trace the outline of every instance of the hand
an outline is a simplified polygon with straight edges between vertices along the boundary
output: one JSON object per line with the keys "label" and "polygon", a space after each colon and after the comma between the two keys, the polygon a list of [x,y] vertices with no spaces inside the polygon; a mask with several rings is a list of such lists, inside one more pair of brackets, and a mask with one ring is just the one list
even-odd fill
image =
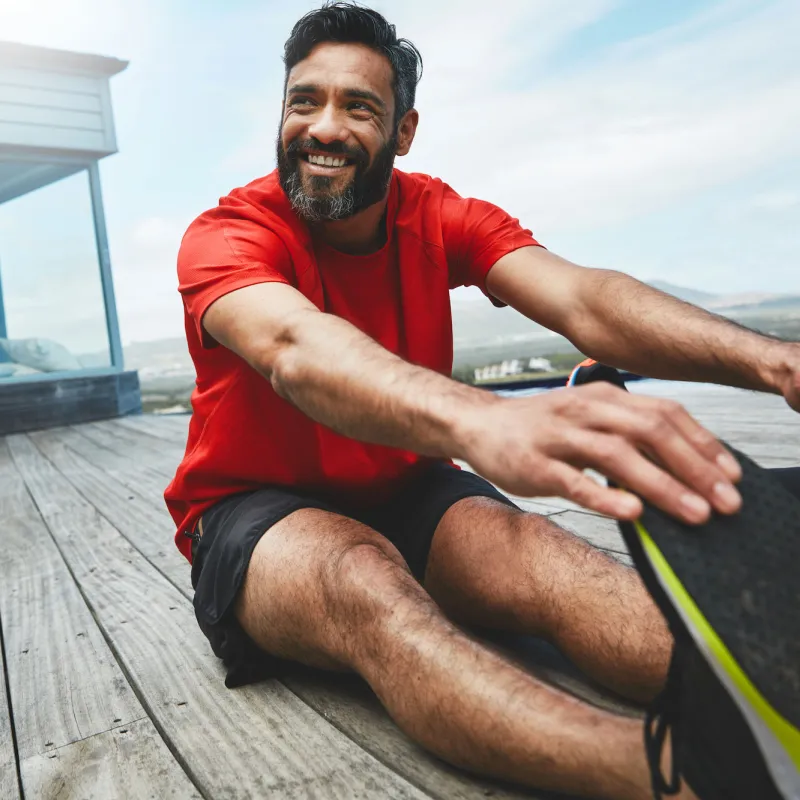
{"label": "hand", "polygon": [[[599,382],[525,398],[499,398],[472,419],[464,419],[460,437],[464,459],[480,474],[510,493],[525,496],[562,496],[590,509],[619,519],[636,520],[643,510],[639,496],[691,525],[707,521],[712,509],[722,513],[735,513],[741,505],[741,497],[732,484],[741,477],[740,466],[724,446],[677,402],[630,394],[612,385]],[[601,485],[582,472],[591,467],[635,494]]]}

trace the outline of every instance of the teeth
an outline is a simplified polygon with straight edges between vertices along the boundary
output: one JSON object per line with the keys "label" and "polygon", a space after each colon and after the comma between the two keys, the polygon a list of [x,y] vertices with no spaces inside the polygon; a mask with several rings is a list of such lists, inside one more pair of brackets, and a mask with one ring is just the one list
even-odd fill
{"label": "teeth", "polygon": [[308,156],[309,163],[327,166],[338,167],[346,165],[346,159],[341,158],[326,157],[312,154]]}

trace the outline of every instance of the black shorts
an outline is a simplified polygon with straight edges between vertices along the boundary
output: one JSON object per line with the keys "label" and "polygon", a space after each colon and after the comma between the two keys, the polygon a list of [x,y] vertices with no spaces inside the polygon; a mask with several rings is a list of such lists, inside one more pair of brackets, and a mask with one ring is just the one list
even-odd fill
{"label": "black shorts", "polygon": [[286,487],[271,487],[226,498],[202,516],[202,536],[192,542],[192,584],[195,590],[194,607],[199,626],[210,642],[213,650],[227,668],[226,687],[232,688],[286,673],[292,669],[292,663],[269,655],[257,647],[240,626],[234,614],[234,602],[241,587],[255,545],[269,528],[293,512],[303,508],[317,508],[357,520],[379,532],[397,547],[417,579],[422,581],[434,532],[445,512],[456,502],[467,497],[490,497],[516,509],[514,504],[483,478],[445,463],[435,462],[385,504],[365,509],[344,508],[324,499]]}

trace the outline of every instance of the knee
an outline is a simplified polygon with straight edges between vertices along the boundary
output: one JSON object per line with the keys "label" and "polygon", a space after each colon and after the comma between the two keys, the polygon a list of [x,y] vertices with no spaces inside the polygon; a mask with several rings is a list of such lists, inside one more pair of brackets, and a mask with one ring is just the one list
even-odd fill
{"label": "knee", "polygon": [[375,595],[376,599],[383,597],[392,585],[410,576],[410,572],[402,556],[390,542],[354,541],[341,549],[330,565],[326,576],[331,587],[340,592],[345,592],[356,597]]}
{"label": "knee", "polygon": [[424,591],[414,578],[401,555],[390,543],[354,542],[343,549],[327,569],[324,581],[324,592],[329,619],[347,639],[351,633],[354,639],[362,640],[369,637],[369,632],[384,632],[391,627],[391,620],[408,601],[417,602]]}

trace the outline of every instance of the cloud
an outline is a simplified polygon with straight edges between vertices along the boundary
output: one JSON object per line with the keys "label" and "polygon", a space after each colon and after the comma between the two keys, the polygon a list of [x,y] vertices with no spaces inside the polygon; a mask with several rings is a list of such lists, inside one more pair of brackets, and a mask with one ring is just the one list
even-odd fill
{"label": "cloud", "polygon": [[[675,203],[697,191],[728,182],[771,162],[800,154],[800,57],[794,32],[800,24],[800,7],[790,2],[775,2],[767,6],[750,4],[744,17],[741,6],[727,17],[717,16],[714,26],[688,23],[662,34],[620,45],[576,71],[549,76],[541,70],[527,87],[502,90],[510,76],[494,73],[490,88],[478,88],[470,95],[459,94],[457,103],[447,103],[447,89],[431,74],[417,142],[407,161],[408,167],[441,175],[459,191],[494,200],[523,218],[535,231],[559,232],[617,223]],[[442,104],[430,98],[446,98]]]}

